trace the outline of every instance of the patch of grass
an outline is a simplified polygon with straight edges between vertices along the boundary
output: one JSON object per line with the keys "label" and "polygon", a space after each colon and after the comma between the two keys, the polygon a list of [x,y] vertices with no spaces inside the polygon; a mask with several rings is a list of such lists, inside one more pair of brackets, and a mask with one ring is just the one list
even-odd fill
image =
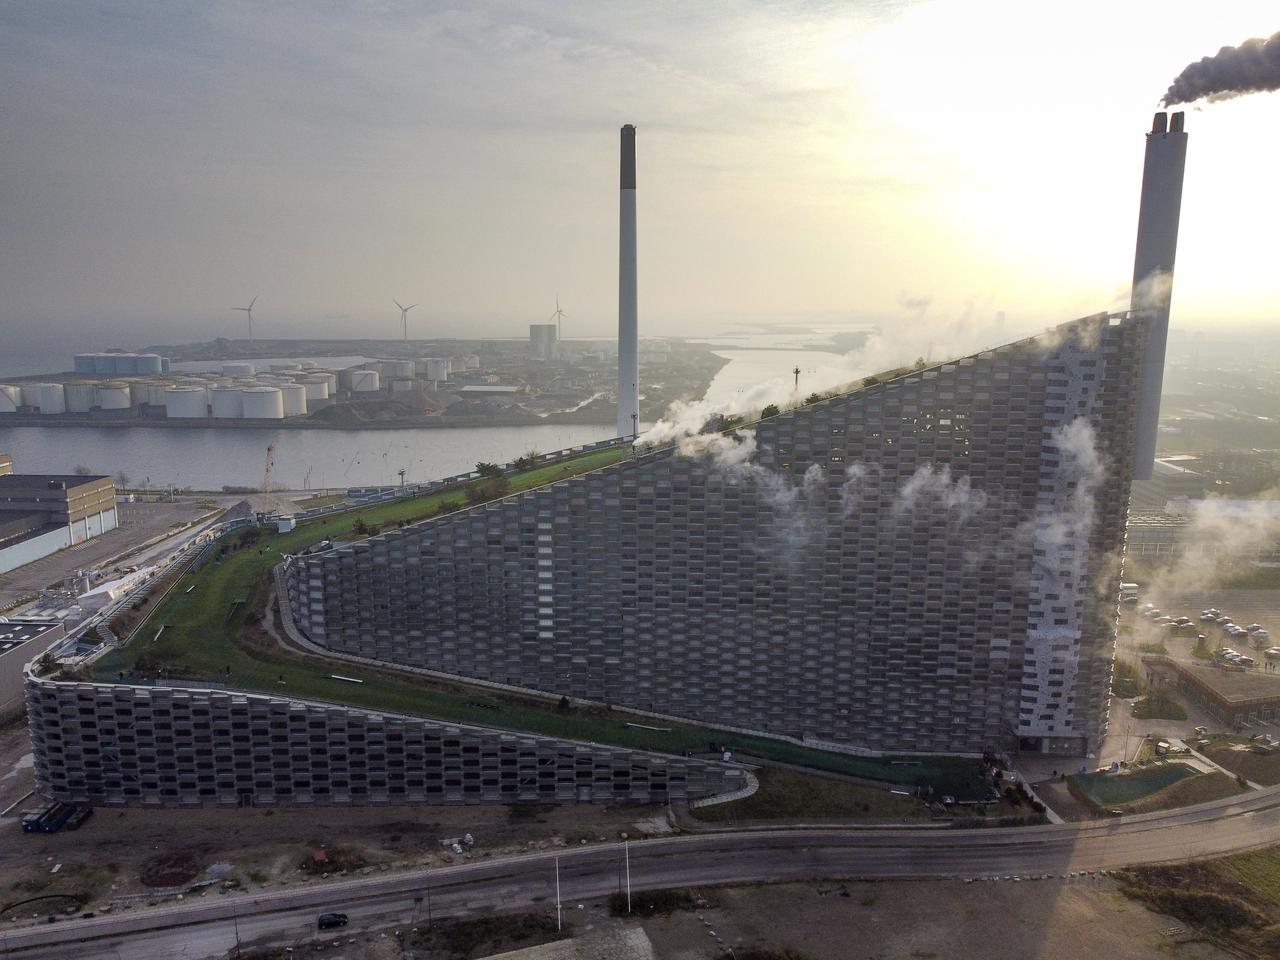
{"label": "patch of grass", "polygon": [[1211,738],[1211,744],[1201,751],[1216,763],[1235,774],[1240,775],[1251,781],[1266,786],[1280,784],[1280,752],[1255,754],[1249,741],[1242,737],[1215,736]]}
{"label": "patch of grass", "polygon": [[1168,649],[1162,641],[1148,642],[1140,644],[1138,648],[1141,652],[1156,655],[1168,655]]}
{"label": "patch of grass", "polygon": [[571,937],[573,932],[566,923],[564,931],[558,931],[554,914],[521,913],[512,915],[493,915],[471,920],[437,921],[429,927],[411,935],[410,942],[415,949],[426,951],[426,955],[438,960],[466,960],[543,944]]}
{"label": "patch of grass", "polygon": [[1168,694],[1162,691],[1153,693],[1139,700],[1133,705],[1132,714],[1135,719],[1145,719],[1186,720],[1187,716],[1185,709],[1178,701]]}
{"label": "patch of grass", "polygon": [[1280,944],[1280,850],[1272,848],[1228,857],[1170,866],[1135,868],[1117,874],[1123,892],[1157,910],[1209,932],[1251,955],[1274,957]]}
{"label": "patch of grass", "polygon": [[1122,699],[1128,699],[1139,696],[1142,691],[1137,670],[1133,663],[1125,660],[1117,659],[1114,665],[1112,684],[1112,691],[1115,696]]}
{"label": "patch of grass", "polygon": [[766,767],[755,772],[761,786],[753,795],[739,800],[692,809],[689,814],[700,820],[717,822],[747,820],[846,819],[900,819],[930,817],[929,809],[908,797],[894,795],[883,789],[806,774],[787,769]]}
{"label": "patch of grass", "polygon": [[1233,777],[1218,771],[1207,774],[1202,774],[1182,780],[1152,795],[1121,807],[1125,813],[1142,813],[1173,809],[1237,795],[1245,791]]}

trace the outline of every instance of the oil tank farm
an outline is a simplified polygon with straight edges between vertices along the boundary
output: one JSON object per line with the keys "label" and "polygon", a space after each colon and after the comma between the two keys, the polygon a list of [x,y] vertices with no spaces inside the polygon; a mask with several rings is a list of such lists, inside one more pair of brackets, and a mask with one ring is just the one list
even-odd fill
{"label": "oil tank farm", "polygon": [[167,417],[177,419],[199,419],[208,418],[209,411],[206,399],[206,392],[203,386],[183,385],[176,385],[165,389],[165,408]]}
{"label": "oil tank farm", "polygon": [[96,405],[96,394],[98,383],[92,380],[67,382],[64,386],[64,394],[66,411],[70,413],[89,413]]}
{"label": "oil tank farm", "polygon": [[428,380],[444,381],[448,379],[449,369],[448,361],[443,358],[423,358],[418,362],[421,374]]}
{"label": "oil tank farm", "polygon": [[306,388],[302,383],[290,382],[279,385],[282,399],[283,415],[287,417],[300,416],[307,414]]}
{"label": "oil tank farm", "polygon": [[121,381],[107,381],[99,384],[96,392],[97,406],[104,410],[128,410],[132,404],[132,399],[128,383]]}
{"label": "oil tank farm", "polygon": [[17,413],[21,404],[21,390],[18,385],[8,384],[0,384],[0,414],[11,413]]}
{"label": "oil tank farm", "polygon": [[381,375],[386,378],[403,378],[412,379],[416,372],[415,362],[409,360],[386,360],[379,363]]}
{"label": "oil tank farm", "polygon": [[266,385],[252,385],[242,389],[243,414],[245,419],[284,419],[283,397],[280,388]]}
{"label": "oil tank farm", "polygon": [[243,388],[237,384],[222,382],[215,385],[210,392],[211,400],[212,417],[219,419],[238,419],[244,417],[244,412],[242,392]]}
{"label": "oil tank farm", "polygon": [[358,369],[350,371],[351,383],[351,392],[356,393],[365,393],[376,392],[380,390],[380,377],[378,371],[363,369]]}
{"label": "oil tank farm", "polygon": [[42,383],[38,385],[39,407],[42,414],[61,414],[66,412],[64,389],[62,383]]}

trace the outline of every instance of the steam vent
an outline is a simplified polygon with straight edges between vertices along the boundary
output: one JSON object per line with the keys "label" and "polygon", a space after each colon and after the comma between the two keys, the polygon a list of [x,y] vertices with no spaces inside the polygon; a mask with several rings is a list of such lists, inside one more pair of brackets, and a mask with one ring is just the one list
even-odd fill
{"label": "steam vent", "polygon": [[1127,315],[1098,315],[1062,325],[1044,335],[852,390],[725,434],[700,435],[587,474],[289,562],[284,576],[294,624],[312,642],[342,653],[718,725],[872,750],[967,752],[1011,747],[1076,754],[1095,748],[1105,728],[1116,606],[1111,591],[1121,548],[1134,449],[1141,320]]}

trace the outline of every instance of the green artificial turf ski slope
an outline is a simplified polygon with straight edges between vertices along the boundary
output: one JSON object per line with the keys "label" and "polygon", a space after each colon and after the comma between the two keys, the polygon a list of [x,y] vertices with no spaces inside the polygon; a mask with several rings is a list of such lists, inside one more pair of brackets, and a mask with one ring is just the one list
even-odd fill
{"label": "green artificial turf ski slope", "polygon": [[[986,795],[977,762],[959,757],[864,758],[810,749],[775,740],[630,716],[632,722],[672,728],[667,732],[627,726],[628,715],[617,712],[559,711],[555,705],[420,677],[367,669],[344,661],[325,662],[283,650],[273,644],[249,643],[243,634],[265,580],[281,557],[323,540],[349,536],[356,523],[383,524],[419,520],[444,505],[465,506],[465,495],[458,489],[382,503],[300,523],[291,533],[262,532],[257,542],[185,576],[130,643],[100,659],[93,669],[96,680],[114,681],[135,668],[151,676],[160,667],[172,678],[211,681],[250,691],[346,704],[371,709],[663,752],[706,751],[711,743],[726,743],[736,751],[756,757],[908,785],[926,784],[962,799],[981,799]],[[624,457],[623,448],[611,448],[509,476],[512,493],[611,465]],[[359,685],[332,679],[333,672],[365,681]],[[241,534],[236,531],[222,542],[236,544]],[[162,623],[165,629],[157,641],[152,639]]]}

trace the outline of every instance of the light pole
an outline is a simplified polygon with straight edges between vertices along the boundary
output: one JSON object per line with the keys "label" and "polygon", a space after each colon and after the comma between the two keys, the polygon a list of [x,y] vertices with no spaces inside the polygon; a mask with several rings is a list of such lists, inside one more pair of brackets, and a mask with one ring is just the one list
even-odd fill
{"label": "light pole", "polygon": [[632,911],[631,896],[631,882],[629,862],[629,838],[624,840],[624,851],[626,884],[627,911],[629,915]]}
{"label": "light pole", "polygon": [[561,895],[560,882],[559,859],[558,855],[555,859],[556,893],[557,927],[558,932],[562,930],[562,916]]}

